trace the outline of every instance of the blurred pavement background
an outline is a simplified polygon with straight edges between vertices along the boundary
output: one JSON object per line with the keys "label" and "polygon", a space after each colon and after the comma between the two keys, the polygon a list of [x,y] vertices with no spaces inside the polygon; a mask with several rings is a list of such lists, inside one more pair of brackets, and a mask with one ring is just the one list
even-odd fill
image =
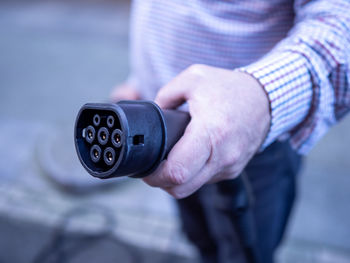
{"label": "blurred pavement background", "polygon": [[[106,101],[113,86],[126,78],[128,73],[128,55],[129,1],[94,0],[54,1],[0,1],[0,204],[0,262],[47,262],[47,253],[59,250],[69,251],[56,256],[72,256],[71,262],[97,262],[104,258],[103,262],[196,262],[196,252],[181,233],[176,209],[170,197],[161,191],[146,186],[137,180],[116,180],[106,183],[90,178],[80,166],[74,153],[73,144],[73,127],[74,119],[81,105],[87,102]],[[278,263],[292,262],[350,262],[350,118],[348,117],[328,134],[309,155],[300,178],[299,198],[290,224],[287,238],[277,255]],[[66,235],[70,248],[60,242],[61,235]],[[83,242],[87,243],[81,248],[71,249]],[[71,211],[81,211],[77,215]]]}

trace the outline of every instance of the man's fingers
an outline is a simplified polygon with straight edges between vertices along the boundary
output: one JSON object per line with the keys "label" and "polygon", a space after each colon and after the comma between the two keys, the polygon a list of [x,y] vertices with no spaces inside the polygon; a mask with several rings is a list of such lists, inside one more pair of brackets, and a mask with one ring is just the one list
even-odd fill
{"label": "man's fingers", "polygon": [[212,171],[210,167],[211,166],[204,166],[196,175],[187,182],[185,184],[173,186],[171,187],[163,188],[164,190],[177,199],[179,199],[187,197],[192,194],[205,184],[206,184],[212,175]]}
{"label": "man's fingers", "polygon": [[230,169],[220,172],[213,176],[213,170],[211,165],[205,165],[198,173],[187,182],[185,184],[164,188],[164,190],[174,197],[178,199],[187,197],[192,194],[200,188],[205,184],[210,183],[216,183],[223,180],[223,179],[227,180],[231,180],[236,178],[240,173]]}
{"label": "man's fingers", "polygon": [[206,164],[211,154],[211,148],[209,139],[205,131],[201,130],[191,121],[183,136],[172,149],[167,158],[155,172],[144,179],[145,182],[152,186],[165,188],[185,184],[190,181],[193,177],[197,175]]}

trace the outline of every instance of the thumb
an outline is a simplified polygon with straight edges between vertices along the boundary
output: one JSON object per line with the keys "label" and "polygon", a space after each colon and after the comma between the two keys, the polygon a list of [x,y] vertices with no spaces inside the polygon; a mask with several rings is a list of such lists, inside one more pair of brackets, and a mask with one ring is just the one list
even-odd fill
{"label": "thumb", "polygon": [[155,101],[161,108],[166,109],[173,109],[178,107],[188,100],[189,100],[190,94],[189,83],[189,79],[187,79],[185,75],[181,74],[180,74],[171,81],[166,85],[161,88],[158,92],[157,97],[156,95]]}
{"label": "thumb", "polygon": [[160,89],[155,99],[155,101],[161,108],[166,109],[174,109],[183,104],[187,99],[186,93],[180,89],[176,89],[176,87],[170,87],[167,85]]}

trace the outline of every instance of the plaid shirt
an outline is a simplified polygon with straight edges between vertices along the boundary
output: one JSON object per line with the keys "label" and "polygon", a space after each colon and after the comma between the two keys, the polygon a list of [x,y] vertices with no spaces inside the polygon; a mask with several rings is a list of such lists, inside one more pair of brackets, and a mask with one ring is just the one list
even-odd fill
{"label": "plaid shirt", "polygon": [[307,153],[332,125],[342,118],[350,109],[350,2],[346,0],[325,0],[305,1],[271,0],[267,1],[253,0],[218,1],[210,0],[173,0],[169,1],[153,0],[134,0],[133,5],[131,31],[131,72],[130,81],[134,81],[146,99],[153,99],[158,89],[168,82],[180,72],[192,64],[199,63],[229,69],[237,69],[249,73],[260,82],[269,97],[272,120],[269,133],[263,145],[263,149],[277,139],[289,139],[292,146],[302,154]]}

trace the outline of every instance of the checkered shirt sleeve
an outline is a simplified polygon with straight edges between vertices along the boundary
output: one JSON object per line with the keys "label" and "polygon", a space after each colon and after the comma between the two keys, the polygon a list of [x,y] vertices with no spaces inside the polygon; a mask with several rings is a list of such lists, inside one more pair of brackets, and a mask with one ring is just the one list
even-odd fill
{"label": "checkered shirt sleeve", "polygon": [[349,85],[350,73],[350,1],[330,0],[308,1],[303,0],[295,3],[296,20],[293,28],[285,39],[278,43],[275,48],[262,58],[256,62],[240,69],[256,78],[264,88],[270,101],[271,119],[270,130],[262,146],[262,150],[277,139],[289,138],[292,145],[300,154],[306,154],[325,133],[333,125],[343,117],[350,109],[350,89]]}

